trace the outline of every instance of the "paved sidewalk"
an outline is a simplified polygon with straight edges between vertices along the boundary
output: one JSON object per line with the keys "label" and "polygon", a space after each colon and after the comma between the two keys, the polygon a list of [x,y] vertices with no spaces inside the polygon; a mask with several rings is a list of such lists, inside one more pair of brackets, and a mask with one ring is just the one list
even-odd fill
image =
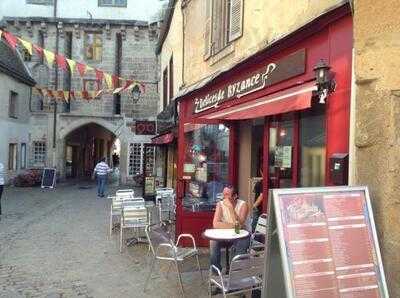
{"label": "paved sidewalk", "polygon": [[[42,190],[38,188],[8,188],[3,195],[3,215],[0,222],[0,297],[133,297],[180,297],[178,285],[174,273],[170,272],[168,280],[163,276],[153,279],[147,292],[143,294],[143,286],[147,271],[145,255],[146,249],[145,245],[132,247],[120,254],[118,248],[118,239],[117,234],[108,240],[108,220],[110,202],[106,199],[97,199],[94,184],[83,190],[77,185],[60,185],[54,190]],[[198,273],[193,272],[192,264],[186,264],[183,276],[187,297],[207,297],[206,284],[202,284]],[[201,260],[205,269],[208,265],[207,254]],[[116,189],[110,189],[113,193]],[[208,272],[204,271],[204,277]]]}

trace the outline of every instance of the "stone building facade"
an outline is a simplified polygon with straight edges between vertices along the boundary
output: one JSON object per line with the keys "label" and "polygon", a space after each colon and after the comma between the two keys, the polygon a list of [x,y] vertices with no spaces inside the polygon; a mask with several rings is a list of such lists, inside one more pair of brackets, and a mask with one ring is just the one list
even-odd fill
{"label": "stone building facade", "polygon": [[399,193],[400,185],[400,78],[398,74],[400,66],[400,8],[397,0],[379,1],[365,0],[367,1],[354,1],[354,64],[355,80],[353,90],[355,99],[354,110],[354,133],[352,150],[353,162],[352,183],[356,185],[368,185],[371,195],[383,258],[390,297],[400,297],[400,198]]}
{"label": "stone building facade", "polygon": [[[143,144],[151,141],[149,135],[135,135],[135,121],[140,120],[154,120],[157,113],[158,94],[157,89],[157,59],[154,51],[158,34],[158,23],[150,24],[146,22],[130,20],[46,18],[45,17],[3,17],[2,27],[15,35],[51,51],[60,53],[71,59],[126,79],[133,79],[142,82],[145,88],[138,101],[134,101],[129,93],[118,95],[103,94],[99,100],[87,101],[81,98],[57,104],[55,114],[53,100],[34,93],[29,104],[31,109],[30,124],[30,167],[56,167],[61,178],[89,175],[95,163],[99,158],[106,157],[111,164],[114,144],[118,138],[120,146],[119,164],[121,181],[125,183],[142,170],[142,156]],[[47,65],[43,58],[35,54],[31,57],[25,53],[25,60],[39,86],[55,90],[84,90],[93,91],[104,88],[104,82],[97,81],[95,73],[88,71],[83,78],[76,72],[72,74]],[[35,159],[35,152],[39,151],[45,151],[45,158],[41,160]],[[140,155],[136,152],[140,146]]]}
{"label": "stone building facade", "polygon": [[0,161],[4,166],[7,172],[6,179],[6,183],[16,175],[27,168],[27,155],[28,145],[30,141],[29,128],[30,115],[29,106],[29,101],[31,94],[31,88],[35,83],[28,70],[25,66],[20,55],[12,50],[5,42],[0,41],[0,137]]}

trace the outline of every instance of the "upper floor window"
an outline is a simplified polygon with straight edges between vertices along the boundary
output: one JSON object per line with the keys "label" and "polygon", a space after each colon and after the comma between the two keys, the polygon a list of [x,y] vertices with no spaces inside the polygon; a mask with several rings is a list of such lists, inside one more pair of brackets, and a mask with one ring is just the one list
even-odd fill
{"label": "upper floor window", "polygon": [[123,7],[127,7],[127,0],[99,0],[98,5],[101,6],[106,6]]}
{"label": "upper floor window", "polygon": [[85,50],[85,57],[87,61],[101,61],[102,59],[102,33],[98,32],[85,32],[85,38],[84,42]]}
{"label": "upper floor window", "polygon": [[163,102],[163,110],[168,104],[168,71],[166,67],[163,72],[163,98],[162,96]]}
{"label": "upper floor window", "polygon": [[52,5],[54,4],[54,0],[26,0],[26,3],[29,4],[33,4],[48,5]]}
{"label": "upper floor window", "polygon": [[226,47],[231,42],[242,36],[243,30],[243,4],[244,0],[206,0],[206,24],[204,38],[205,36],[205,59],[216,54]]}
{"label": "upper floor window", "polygon": [[18,93],[14,92],[15,91],[10,91],[9,104],[9,117],[12,118],[18,118]]}

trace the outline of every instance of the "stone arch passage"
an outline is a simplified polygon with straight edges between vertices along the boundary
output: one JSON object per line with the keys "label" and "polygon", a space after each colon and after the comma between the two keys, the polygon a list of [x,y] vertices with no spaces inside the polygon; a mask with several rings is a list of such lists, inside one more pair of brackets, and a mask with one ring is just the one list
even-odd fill
{"label": "stone arch passage", "polygon": [[60,136],[64,141],[64,176],[66,178],[90,178],[92,172],[95,165],[101,158],[105,157],[109,165],[112,166],[117,163],[115,157],[113,157],[114,145],[117,138],[114,132],[114,124],[100,124],[96,121],[92,121],[81,125],[78,125],[81,123],[75,123],[71,125],[66,129],[60,132]]}

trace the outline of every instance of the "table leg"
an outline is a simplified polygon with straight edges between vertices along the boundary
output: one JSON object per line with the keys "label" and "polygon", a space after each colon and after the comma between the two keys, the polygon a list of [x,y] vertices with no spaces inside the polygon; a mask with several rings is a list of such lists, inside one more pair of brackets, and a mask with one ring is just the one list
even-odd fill
{"label": "table leg", "polygon": [[229,274],[230,264],[230,247],[228,244],[225,248],[226,252],[226,274]]}

